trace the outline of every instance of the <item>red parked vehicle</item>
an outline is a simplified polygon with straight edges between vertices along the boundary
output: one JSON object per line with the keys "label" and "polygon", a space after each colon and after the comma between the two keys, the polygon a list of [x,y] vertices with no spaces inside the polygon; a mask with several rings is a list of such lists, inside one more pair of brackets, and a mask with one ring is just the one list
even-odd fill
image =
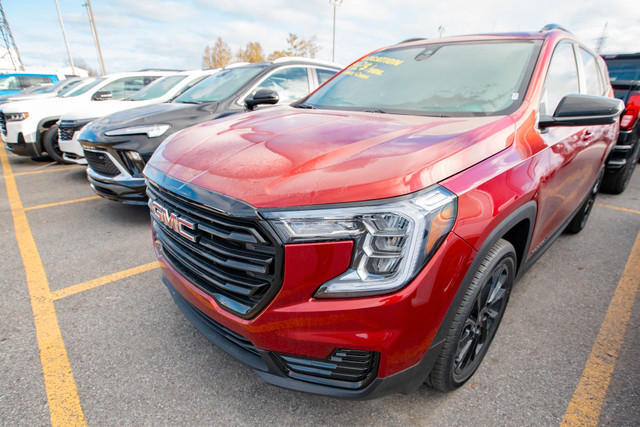
{"label": "red parked vehicle", "polygon": [[[340,397],[371,398],[395,392],[409,393],[426,381],[439,390],[450,391],[464,384],[478,368],[498,328],[514,283],[562,231],[576,233],[586,225],[603,173],[603,165],[616,140],[623,103],[613,97],[602,59],[563,29],[546,28],[541,32],[418,40],[383,48],[355,62],[306,98],[289,106],[273,107],[201,124],[173,135],[159,147],[145,169],[155,245],[169,291],[187,318],[219,347],[250,366],[267,382],[286,388]],[[255,94],[254,99],[274,99],[272,94]]]}

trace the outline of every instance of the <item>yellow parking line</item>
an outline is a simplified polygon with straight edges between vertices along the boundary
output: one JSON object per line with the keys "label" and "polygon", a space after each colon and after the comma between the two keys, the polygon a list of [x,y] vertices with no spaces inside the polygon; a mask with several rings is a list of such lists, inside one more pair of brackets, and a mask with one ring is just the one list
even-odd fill
{"label": "yellow parking line", "polygon": [[88,197],[65,201],[52,203],[33,206],[24,208],[24,211],[27,211],[39,209],[51,207],[63,205],[80,202],[98,199],[102,198],[99,196],[90,196],[92,197]]}
{"label": "yellow parking line", "polygon": [[599,418],[612,374],[614,370],[619,351],[622,345],[627,325],[630,318],[632,306],[640,283],[640,233],[638,235],[601,327],[584,370],[562,421],[561,426],[596,426]]}
{"label": "yellow parking line", "polygon": [[12,172],[8,157],[4,149],[0,149],[0,158],[15,229],[16,238],[23,262],[30,298],[43,373],[52,426],[71,425],[87,425],[81,406],[76,385],[58,323],[57,317],[45,271],[21,202],[14,176]]}
{"label": "yellow parking line", "polygon": [[65,288],[52,292],[52,298],[54,301],[106,284],[145,272],[153,270],[160,267],[160,263],[157,261],[153,262],[105,276],[92,280]]}
{"label": "yellow parking line", "polygon": [[86,169],[86,166],[78,165],[76,166],[71,166],[55,168],[55,169],[40,170],[24,172],[16,173],[12,175],[14,176],[21,176],[38,174],[45,173],[64,171],[66,171],[78,169]]}
{"label": "yellow parking line", "polygon": [[638,214],[640,214],[640,211],[630,209],[616,206],[598,203],[597,202],[596,206],[602,207],[615,210],[631,213]]}

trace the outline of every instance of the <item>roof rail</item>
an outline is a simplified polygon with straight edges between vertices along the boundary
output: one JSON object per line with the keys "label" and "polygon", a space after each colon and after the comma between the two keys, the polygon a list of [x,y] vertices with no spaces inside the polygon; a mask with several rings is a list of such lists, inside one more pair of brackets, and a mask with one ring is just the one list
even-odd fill
{"label": "roof rail", "polygon": [[558,24],[552,23],[544,26],[539,32],[543,32],[555,30],[559,30],[564,31],[570,34],[573,34],[565,28]]}
{"label": "roof rail", "polygon": [[283,56],[285,57],[280,57],[274,60],[273,59],[273,63],[279,63],[293,61],[306,61],[314,63],[321,65],[335,66],[342,67],[342,66],[333,62],[329,61],[312,58],[303,57],[289,56]]}
{"label": "roof rail", "polygon": [[416,38],[411,38],[400,41],[398,44],[423,40],[428,40],[428,38],[418,37],[414,37]]}

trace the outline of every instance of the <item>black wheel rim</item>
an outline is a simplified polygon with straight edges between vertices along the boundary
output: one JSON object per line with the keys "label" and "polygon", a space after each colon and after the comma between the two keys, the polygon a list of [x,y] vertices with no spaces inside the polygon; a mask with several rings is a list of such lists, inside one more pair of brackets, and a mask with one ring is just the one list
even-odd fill
{"label": "black wheel rim", "polygon": [[51,142],[51,146],[55,154],[57,154],[61,159],[63,155],[63,154],[60,148],[59,143],[58,136],[57,134],[52,138]]}
{"label": "black wheel rim", "polygon": [[453,367],[453,377],[456,382],[463,382],[473,374],[481,361],[496,331],[505,308],[510,288],[510,276],[506,261],[502,261],[495,268],[483,285],[475,300],[466,320],[457,347]]}

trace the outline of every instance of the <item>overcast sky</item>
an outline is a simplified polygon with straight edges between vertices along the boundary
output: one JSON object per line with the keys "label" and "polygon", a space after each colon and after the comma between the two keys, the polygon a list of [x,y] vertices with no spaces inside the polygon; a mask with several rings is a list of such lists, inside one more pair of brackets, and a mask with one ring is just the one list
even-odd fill
{"label": "overcast sky", "polygon": [[[92,5],[107,72],[134,70],[145,68],[166,68],[185,69],[200,68],[204,47],[221,36],[235,51],[252,40],[260,42],[266,54],[286,47],[286,37],[291,31],[304,39],[315,35],[321,49],[317,58],[331,60],[333,6],[325,0],[94,0]],[[336,61],[345,65],[371,50],[413,37],[438,38],[440,27],[444,27],[444,36],[477,33],[538,30],[547,23],[560,23],[593,48],[604,27],[608,23],[606,44],[603,53],[640,52],[640,0],[542,0],[525,2],[510,0],[491,1],[473,0],[345,0],[337,9],[336,44]],[[54,0],[3,0],[3,6],[24,63],[28,66],[45,66],[57,68],[68,62]],[[73,57],[84,60],[93,69],[99,69],[97,56],[83,0],[59,0],[60,7]]]}

